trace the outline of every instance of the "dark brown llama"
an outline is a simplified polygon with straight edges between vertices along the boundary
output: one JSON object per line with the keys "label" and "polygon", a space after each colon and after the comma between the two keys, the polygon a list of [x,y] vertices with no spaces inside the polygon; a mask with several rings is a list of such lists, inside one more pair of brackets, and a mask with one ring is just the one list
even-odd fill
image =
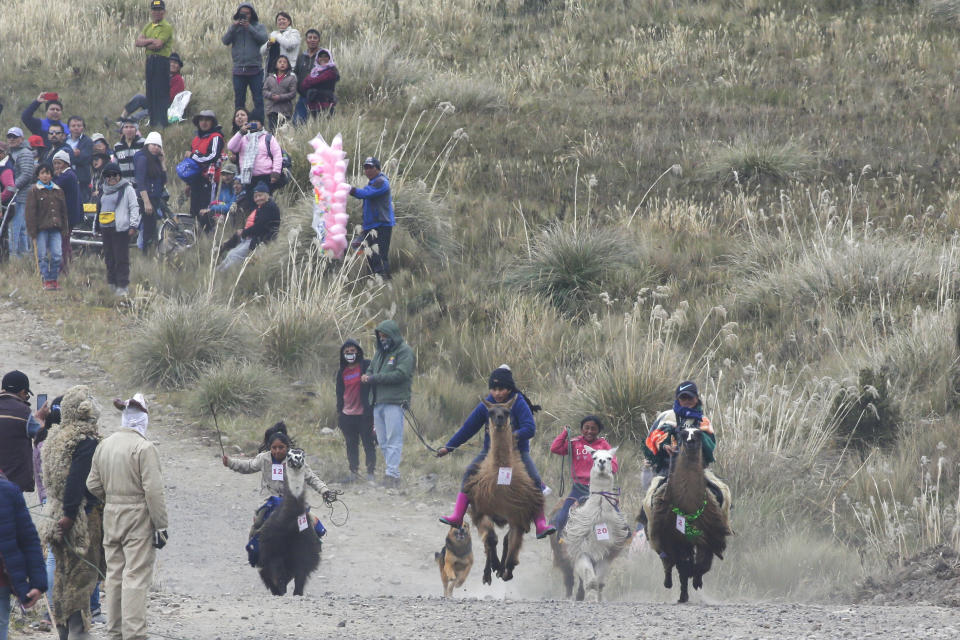
{"label": "dark brown llama", "polygon": [[[693,589],[701,589],[703,575],[711,569],[713,556],[722,559],[726,546],[726,537],[732,534],[727,514],[728,510],[721,507],[712,491],[708,491],[702,456],[702,430],[695,428],[678,429],[679,453],[671,458],[671,467],[666,483],[658,487],[656,478],[647,494],[643,507],[648,519],[647,531],[651,548],[659,554],[663,563],[665,588],[672,589],[672,570],[675,565],[680,581],[680,603],[688,602],[688,581],[692,578]],[[729,505],[729,495],[724,495],[725,500]]]}
{"label": "dark brown llama", "polygon": [[[484,584],[492,584],[492,570],[504,581],[511,580],[517,563],[523,536],[530,528],[531,523],[544,506],[543,494],[527,473],[516,444],[510,422],[510,411],[516,399],[516,394],[507,404],[497,404],[482,400],[489,414],[490,450],[476,472],[465,482],[464,491],[470,498],[470,515],[484,544],[486,556],[483,578]],[[502,558],[497,557],[498,538],[495,528],[510,525],[504,540]]]}

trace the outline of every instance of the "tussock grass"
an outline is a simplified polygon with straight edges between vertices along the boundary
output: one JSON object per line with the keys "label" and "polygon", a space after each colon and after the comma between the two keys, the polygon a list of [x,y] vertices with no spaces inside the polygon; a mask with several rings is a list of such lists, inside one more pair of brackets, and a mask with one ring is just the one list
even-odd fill
{"label": "tussock grass", "polygon": [[195,380],[210,366],[229,360],[258,360],[257,342],[243,315],[210,301],[162,302],[149,318],[139,327],[126,352],[130,372],[135,381],[153,384],[161,388],[179,388]]}
{"label": "tussock grass", "polygon": [[779,143],[755,139],[740,139],[732,143],[722,143],[710,152],[701,169],[703,178],[715,181],[721,184],[748,183],[769,180],[781,182],[791,177],[797,176],[811,169],[813,164],[813,155],[796,140]]}
{"label": "tussock grass", "polygon": [[261,364],[234,360],[223,362],[204,371],[193,386],[190,402],[195,411],[202,413],[208,412],[211,406],[219,414],[259,414],[265,407],[271,395],[275,391],[273,381],[276,375]]}

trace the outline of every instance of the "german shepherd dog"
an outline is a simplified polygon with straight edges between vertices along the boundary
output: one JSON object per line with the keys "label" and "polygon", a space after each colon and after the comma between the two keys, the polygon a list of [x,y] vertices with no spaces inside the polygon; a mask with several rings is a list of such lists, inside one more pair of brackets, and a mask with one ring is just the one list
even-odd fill
{"label": "german shepherd dog", "polygon": [[452,597],[455,588],[462,586],[469,574],[473,564],[472,541],[468,524],[464,522],[461,528],[451,527],[446,537],[444,546],[440,552],[435,553],[435,559],[439,567],[443,587],[444,597]]}

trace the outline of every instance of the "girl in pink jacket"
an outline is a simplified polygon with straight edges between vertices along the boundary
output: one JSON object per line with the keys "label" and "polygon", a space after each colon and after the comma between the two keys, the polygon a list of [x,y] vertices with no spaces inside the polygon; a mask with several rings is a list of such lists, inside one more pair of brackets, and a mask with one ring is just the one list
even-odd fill
{"label": "girl in pink jacket", "polygon": [[[600,418],[594,415],[588,415],[581,420],[580,425],[581,435],[569,439],[567,427],[554,439],[550,449],[552,453],[563,456],[572,455],[571,474],[573,481],[572,489],[551,522],[557,528],[559,538],[568,518],[569,512],[574,503],[586,501],[590,494],[590,474],[593,464],[592,457],[586,448],[588,446],[595,450],[609,450],[612,446],[598,434],[605,428]],[[616,473],[618,469],[618,462],[614,456],[612,472]]]}

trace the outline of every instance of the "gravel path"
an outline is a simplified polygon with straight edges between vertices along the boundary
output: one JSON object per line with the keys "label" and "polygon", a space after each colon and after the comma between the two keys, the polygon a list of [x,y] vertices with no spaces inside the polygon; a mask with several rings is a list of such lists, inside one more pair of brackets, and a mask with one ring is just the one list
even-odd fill
{"label": "gravel path", "polygon": [[[188,417],[164,406],[155,406],[150,435],[161,447],[170,522],[170,543],[159,555],[158,570],[148,616],[152,637],[180,640],[238,640],[270,638],[411,638],[554,639],[599,640],[642,637],[719,638],[865,638],[873,637],[960,638],[960,609],[921,606],[894,607],[781,603],[719,603],[709,589],[692,594],[691,604],[673,605],[676,594],[633,587],[626,574],[660,569],[655,557],[626,557],[615,570],[603,604],[572,603],[560,599],[559,574],[552,572],[549,545],[528,535],[514,582],[481,586],[480,544],[473,544],[478,561],[465,586],[449,602],[440,598],[441,586],[433,555],[441,546],[445,530],[435,518],[449,506],[450,497],[418,482],[404,492],[357,485],[344,486],[350,517],[343,527],[330,526],[326,509],[317,510],[328,526],[321,566],[311,578],[303,598],[270,596],[246,562],[243,546],[253,510],[261,501],[256,476],[242,476],[228,471],[219,463],[219,449],[196,434]],[[0,336],[0,360],[4,371],[19,367],[30,375],[34,391],[56,394],[81,381],[94,385],[104,408],[101,424],[108,434],[119,426],[119,415],[109,407],[109,398],[134,390],[113,386],[101,368],[89,362],[90,350],[65,345],[58,332],[8,300],[0,302],[0,324],[9,329]],[[55,637],[36,633],[11,637]],[[98,625],[93,637],[106,638]],[[735,545],[727,561],[737,556]]]}

